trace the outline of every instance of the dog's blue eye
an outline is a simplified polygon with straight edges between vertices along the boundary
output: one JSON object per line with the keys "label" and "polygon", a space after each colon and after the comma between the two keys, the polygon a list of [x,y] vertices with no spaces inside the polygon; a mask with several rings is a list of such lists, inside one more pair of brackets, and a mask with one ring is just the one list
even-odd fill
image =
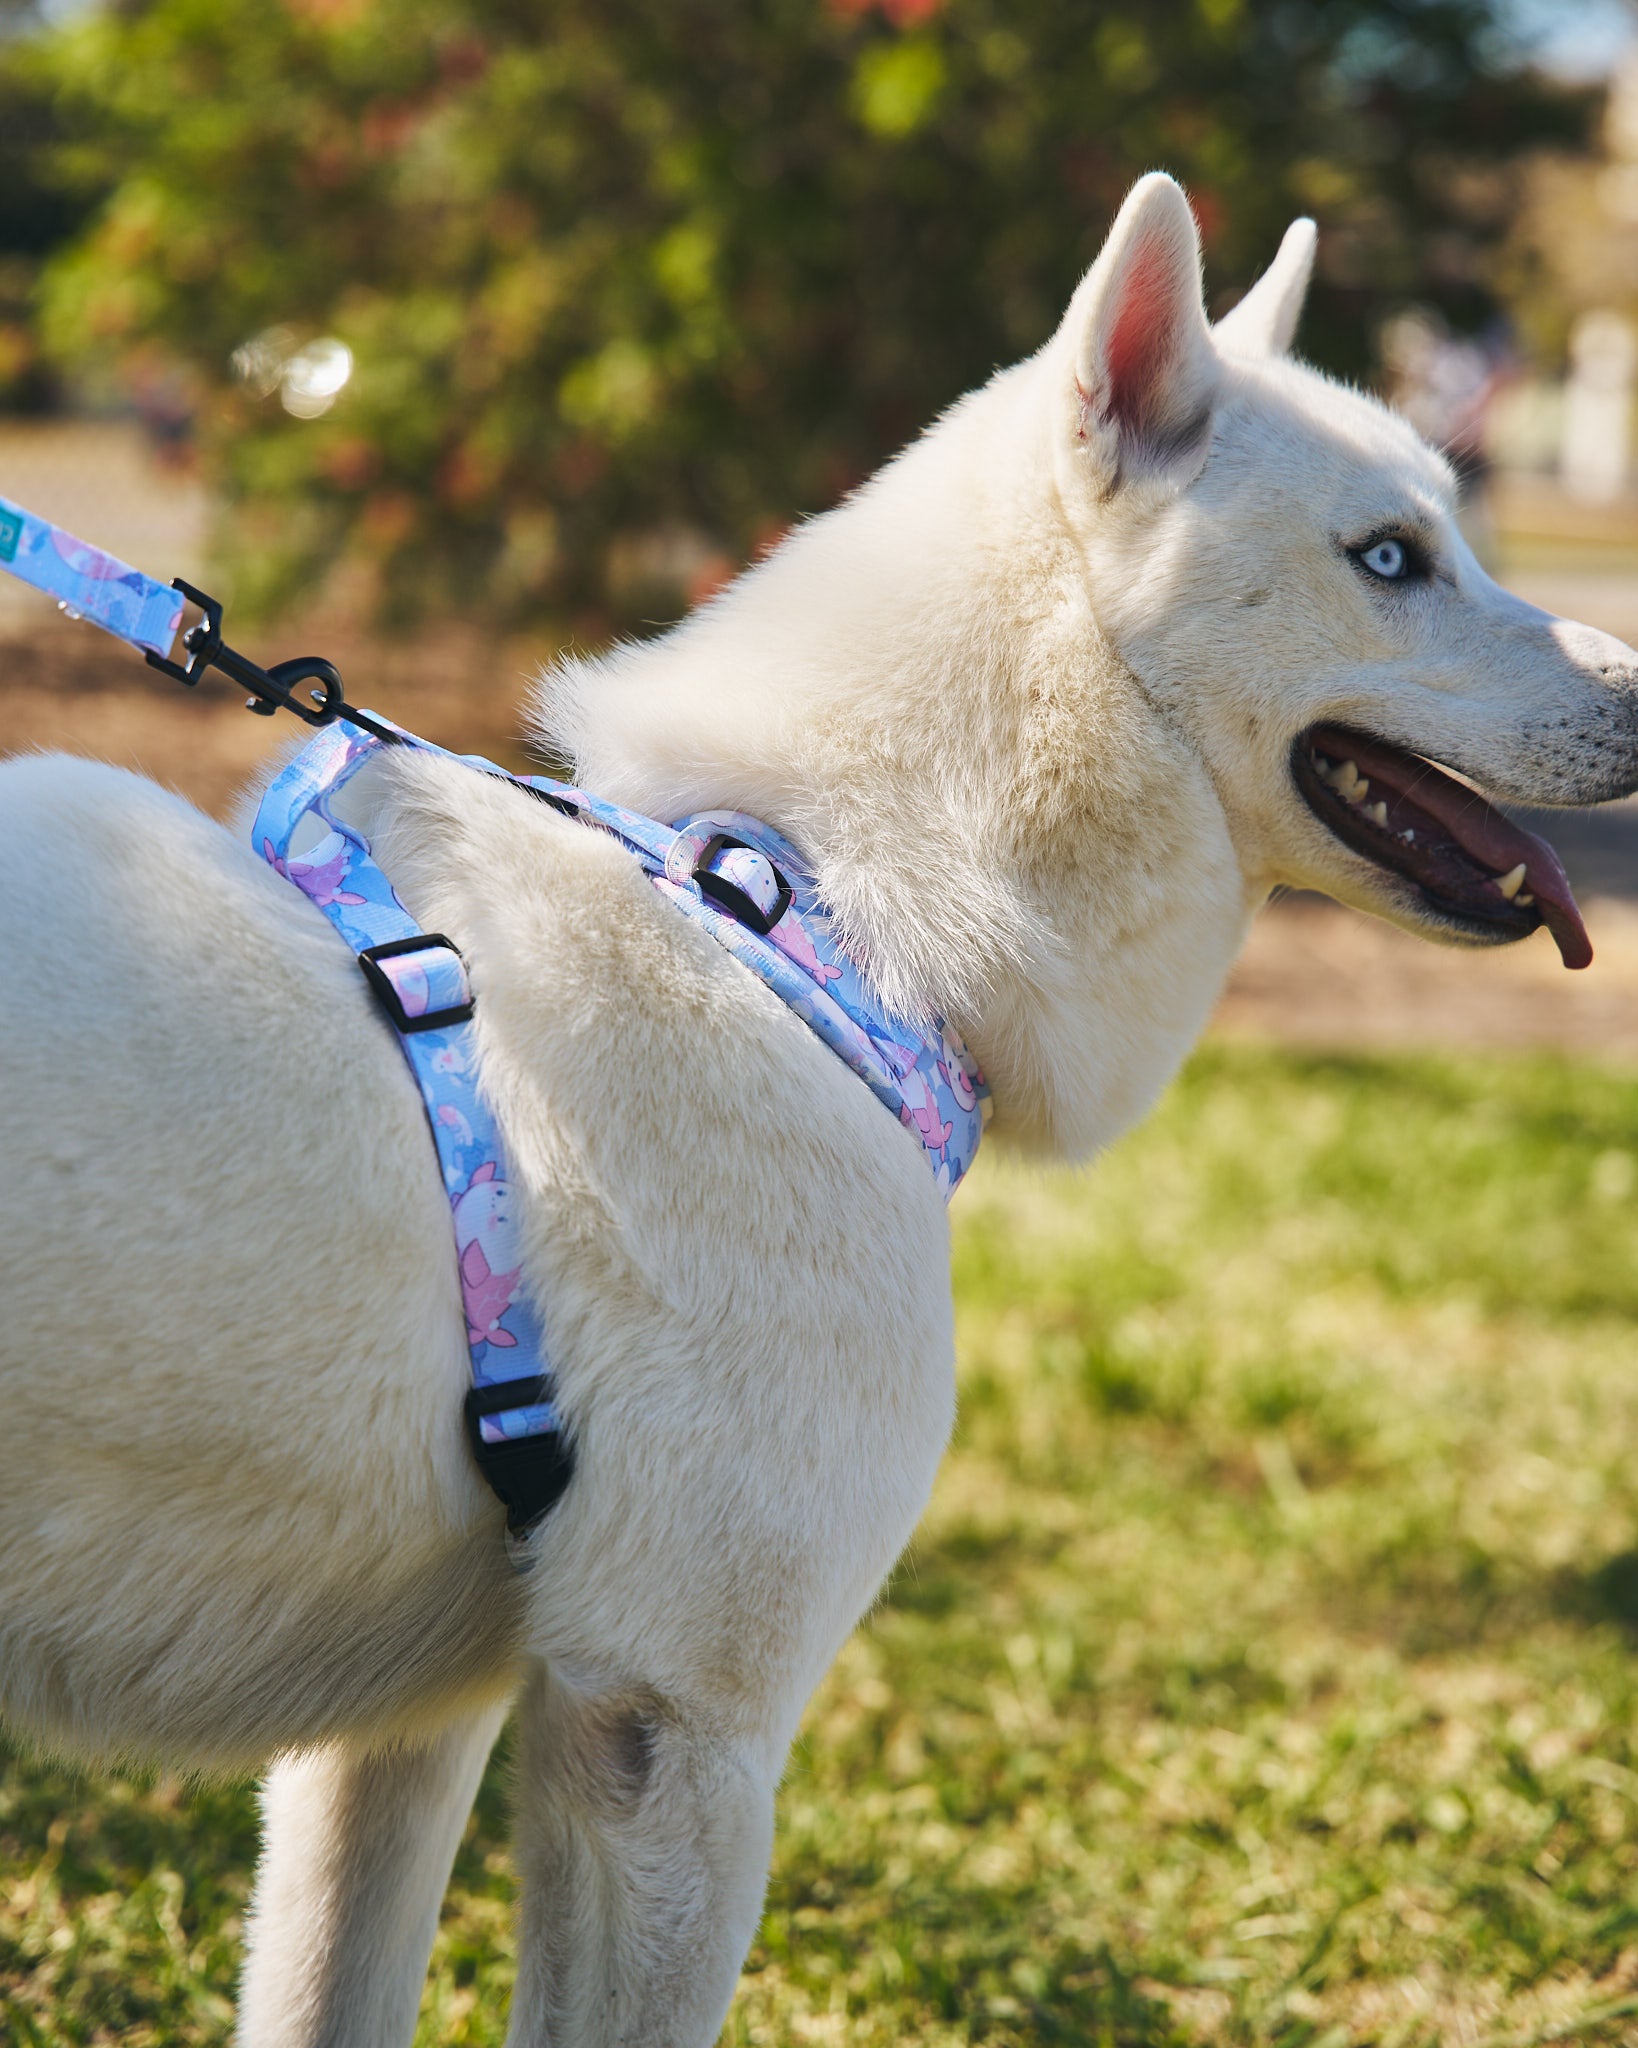
{"label": "dog's blue eye", "polygon": [[1402,579],[1407,570],[1407,557],[1405,547],[1397,540],[1385,539],[1375,543],[1361,552],[1359,559],[1371,573],[1386,580]]}

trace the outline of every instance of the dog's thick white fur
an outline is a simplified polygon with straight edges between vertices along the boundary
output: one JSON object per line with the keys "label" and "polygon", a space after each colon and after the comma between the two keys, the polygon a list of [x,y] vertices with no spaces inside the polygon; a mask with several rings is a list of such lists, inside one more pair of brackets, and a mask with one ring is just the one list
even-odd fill
{"label": "dog's thick white fur", "polygon": [[[369,2048],[408,2040],[452,1851],[499,1720],[515,1703],[521,1928],[513,2046],[709,2043],[759,1916],[776,1781],[805,1700],[908,1537],[927,1496],[953,1412],[945,1211],[920,1147],[784,1006],[653,890],[615,844],[453,764],[397,758],[375,776],[370,819],[384,863],[425,925],[452,933],[474,963],[483,1061],[520,1187],[527,1265],[580,1449],[579,1473],[518,1578],[460,1432],[466,1362],[448,1216],[414,1088],[347,952],[305,901],[224,830],[153,785],[107,767],[48,757],[0,773],[0,1700],[14,1724],[75,1753],[271,1769],[239,2030],[245,2045]],[[1180,189],[1155,175],[1135,187],[1057,334],[674,633],[551,677],[543,717],[590,787],[663,817],[725,804],[765,816],[811,851],[843,928],[895,1003],[947,1013],[990,1073],[998,1130],[1043,1153],[1084,1157],[1145,1111],[1199,1031],[1255,907],[1275,882],[1302,883],[1440,936],[1429,900],[1332,836],[1292,785],[1293,736],[1322,716],[1375,731],[1523,800],[1590,803],[1638,785],[1638,655],[1505,596],[1459,539],[1449,469],[1384,408],[1287,359],[1313,245],[1300,222],[1253,293],[1213,332],[1203,318],[1196,230]],[[1377,586],[1347,549],[1384,528],[1419,533],[1437,571],[1414,590]]]}

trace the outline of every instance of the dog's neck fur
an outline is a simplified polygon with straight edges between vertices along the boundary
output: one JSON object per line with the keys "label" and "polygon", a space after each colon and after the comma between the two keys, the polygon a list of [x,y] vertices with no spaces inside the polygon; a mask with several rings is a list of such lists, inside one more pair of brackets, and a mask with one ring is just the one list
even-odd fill
{"label": "dog's neck fur", "polygon": [[[837,510],[800,528],[770,557],[668,636],[554,670],[541,685],[540,731],[572,755],[585,786],[662,818],[724,805],[765,817],[809,851],[845,937],[894,1007],[942,1012],[967,1038],[993,1080],[999,1128],[1030,1148],[1083,1157],[1143,1113],[1201,1029],[1254,906],[1203,764],[1150,702],[1099,628],[1083,556],[1056,494],[1039,358],[994,378]],[[1039,446],[1039,460],[1019,462],[1020,441]]]}

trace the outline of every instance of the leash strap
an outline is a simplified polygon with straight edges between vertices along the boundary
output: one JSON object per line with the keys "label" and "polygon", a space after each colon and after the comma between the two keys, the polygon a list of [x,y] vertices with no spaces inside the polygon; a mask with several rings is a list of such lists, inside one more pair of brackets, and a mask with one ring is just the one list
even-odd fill
{"label": "leash strap", "polygon": [[[383,743],[375,736],[340,720],[314,738],[268,788],[253,826],[254,844],[265,860],[319,908],[355,953],[420,1090],[451,1210],[472,1380],[465,1407],[469,1443],[485,1479],[507,1508],[510,1533],[523,1538],[556,1502],[573,1474],[573,1454],[558,1407],[540,1320],[523,1287],[512,1191],[497,1123],[478,1086],[472,991],[463,958],[447,936],[422,930],[400,901],[362,836],[332,814],[331,802]],[[316,841],[295,851],[304,823],[316,821]]]}
{"label": "leash strap", "polygon": [[146,652],[167,656],[182,623],[183,595],[10,501],[0,498],[0,567],[24,582],[58,599],[61,608]]}

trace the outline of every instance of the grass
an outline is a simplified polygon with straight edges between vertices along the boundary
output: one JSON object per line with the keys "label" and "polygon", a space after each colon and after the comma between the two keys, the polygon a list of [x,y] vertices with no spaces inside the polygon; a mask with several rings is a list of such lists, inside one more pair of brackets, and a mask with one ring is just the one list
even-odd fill
{"label": "grass", "polygon": [[[1638,2041],[1638,1297],[1638,1080],[1553,1058],[1342,1060],[1217,1047],[1198,1057],[1156,1118],[1087,1177],[1032,1177],[988,1164],[955,1206],[963,1402],[957,1441],[912,1554],[815,1699],[786,1782],[767,1915],[724,2038],[742,2048],[795,2044],[1273,2044],[1287,2048]],[[0,2034],[22,2044],[223,2042],[255,1834],[251,1794],[84,1778],[11,1755],[0,1766]],[[421,2045],[501,2043],[512,1956],[502,1766],[495,1766],[461,1852],[422,2013]]]}

